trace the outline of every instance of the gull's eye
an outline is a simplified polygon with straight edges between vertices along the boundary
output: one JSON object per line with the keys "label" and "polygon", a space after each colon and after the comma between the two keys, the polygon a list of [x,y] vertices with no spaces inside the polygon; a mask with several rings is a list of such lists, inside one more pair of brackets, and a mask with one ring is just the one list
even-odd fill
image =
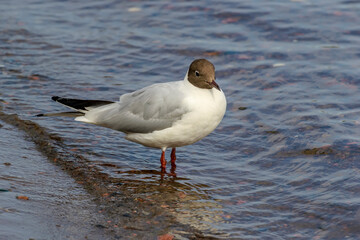
{"label": "gull's eye", "polygon": [[198,71],[195,71],[195,74],[198,78],[200,75]]}

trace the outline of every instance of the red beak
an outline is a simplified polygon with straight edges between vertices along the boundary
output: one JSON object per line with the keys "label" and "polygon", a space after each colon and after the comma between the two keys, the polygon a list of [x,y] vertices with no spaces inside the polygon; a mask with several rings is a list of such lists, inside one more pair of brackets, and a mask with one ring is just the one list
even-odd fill
{"label": "red beak", "polygon": [[221,91],[219,86],[215,81],[214,79],[210,84],[210,85],[214,87],[218,90]]}

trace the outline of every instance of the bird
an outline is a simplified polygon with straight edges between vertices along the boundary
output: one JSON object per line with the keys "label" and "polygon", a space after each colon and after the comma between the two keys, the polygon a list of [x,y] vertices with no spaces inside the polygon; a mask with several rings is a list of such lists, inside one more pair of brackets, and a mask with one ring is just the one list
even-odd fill
{"label": "bird", "polygon": [[160,164],[161,164],[161,173],[165,173],[166,169],[165,150],[172,147],[171,156],[171,169],[175,172],[176,164],[176,148],[192,144],[202,139],[213,131],[219,124],[222,120],[225,114],[227,104],[225,94],[216,82],[214,65],[209,61],[205,59],[196,59],[191,63],[183,80],[168,82],[154,84],[132,92],[121,95],[118,101],[90,100],[85,100],[53,96],[51,99],[70,108],[74,111],[68,112],[37,114],[38,117],[55,116],[75,117],[73,120],[97,125],[116,130],[124,133],[127,140],[141,144],[147,147],[156,148],[161,150]]}

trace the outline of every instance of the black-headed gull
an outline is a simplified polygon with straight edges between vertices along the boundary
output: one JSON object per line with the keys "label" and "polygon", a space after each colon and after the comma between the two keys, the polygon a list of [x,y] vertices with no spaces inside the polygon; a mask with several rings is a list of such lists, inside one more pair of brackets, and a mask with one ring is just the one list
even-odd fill
{"label": "black-headed gull", "polygon": [[205,59],[197,59],[192,62],[183,81],[179,81],[154,84],[134,92],[125,94],[121,96],[118,102],[95,100],[83,100],[64,98],[55,96],[51,99],[75,110],[75,112],[40,114],[37,116],[64,116],[75,117],[75,120],[102,126],[126,133],[126,139],[143,145],[149,147],[158,148],[162,150],[162,154],[160,159],[162,172],[165,172],[166,167],[165,152],[166,148],[172,148],[171,157],[171,162],[172,170],[175,170],[175,163],[176,157],[175,152],[175,148],[195,143],[206,136],[214,130],[222,120],[226,110],[226,99],[223,92],[215,81],[215,68],[213,64]]}

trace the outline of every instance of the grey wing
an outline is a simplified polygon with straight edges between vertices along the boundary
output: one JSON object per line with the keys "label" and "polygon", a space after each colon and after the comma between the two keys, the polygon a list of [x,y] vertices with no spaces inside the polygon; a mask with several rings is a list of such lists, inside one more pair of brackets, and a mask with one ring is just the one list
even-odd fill
{"label": "grey wing", "polygon": [[97,108],[86,113],[84,117],[88,120],[95,124],[128,133],[148,133],[157,130],[161,130],[170,127],[184,115],[189,110],[181,104],[184,97],[182,93],[173,87],[175,85],[159,84],[155,84],[151,86],[122,96],[121,97],[119,102]]}

